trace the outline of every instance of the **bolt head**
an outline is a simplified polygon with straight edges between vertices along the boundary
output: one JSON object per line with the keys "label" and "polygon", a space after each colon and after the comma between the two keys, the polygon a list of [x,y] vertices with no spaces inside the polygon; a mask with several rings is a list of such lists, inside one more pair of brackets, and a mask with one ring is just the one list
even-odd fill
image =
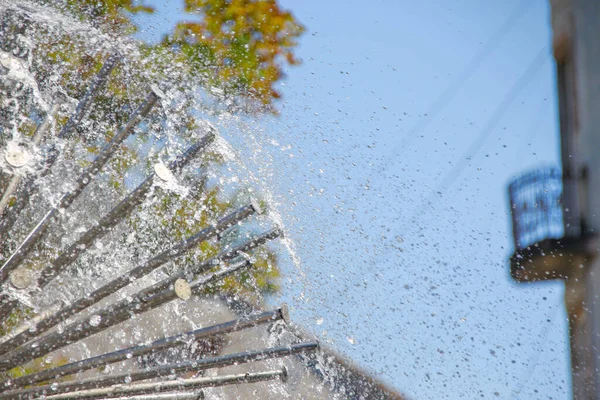
{"label": "bolt head", "polygon": [[154,171],[157,176],[162,180],[166,182],[173,181],[174,177],[172,173],[168,167],[164,164],[164,163],[160,162],[154,165]]}
{"label": "bolt head", "polygon": [[277,226],[273,229],[277,232],[278,237],[282,239],[285,239],[285,233],[284,228],[279,225],[275,225]]}
{"label": "bolt head", "polygon": [[150,89],[158,99],[163,99],[167,96],[165,94],[157,85],[153,84],[151,86],[150,84]]}
{"label": "bolt head", "polygon": [[30,286],[32,282],[32,277],[30,271],[23,268],[19,268],[15,270],[10,274],[10,281],[13,286],[18,289],[24,289]]}
{"label": "bolt head", "polygon": [[5,154],[5,159],[8,164],[15,168],[20,168],[24,166],[29,162],[30,158],[29,154],[21,148],[13,148],[7,150]]}
{"label": "bolt head", "polygon": [[288,370],[284,365],[281,370],[281,373],[280,378],[283,383],[287,383],[287,382],[289,378],[289,372]]}
{"label": "bolt head", "polygon": [[290,322],[290,316],[289,309],[288,305],[284,303],[284,304],[281,305],[280,310],[281,315],[283,320],[286,324],[289,324]]}
{"label": "bolt head", "polygon": [[183,300],[187,300],[191,297],[192,293],[190,285],[183,279],[177,279],[174,284],[174,289],[176,294],[179,298]]}
{"label": "bolt head", "polygon": [[6,54],[2,53],[4,54],[0,54],[0,66],[8,70],[12,69],[14,65],[13,59],[10,55]]}
{"label": "bolt head", "polygon": [[263,211],[258,200],[254,198],[252,198],[250,202],[250,204],[257,214],[261,215]]}

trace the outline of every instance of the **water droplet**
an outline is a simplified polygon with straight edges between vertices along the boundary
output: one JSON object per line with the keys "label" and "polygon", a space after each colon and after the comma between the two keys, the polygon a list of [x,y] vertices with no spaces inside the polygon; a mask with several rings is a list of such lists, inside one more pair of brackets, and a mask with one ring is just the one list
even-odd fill
{"label": "water droplet", "polygon": [[89,324],[92,326],[96,327],[100,325],[101,320],[101,316],[97,315],[92,315],[89,320]]}
{"label": "water droplet", "polygon": [[124,382],[127,384],[131,383],[132,379],[131,376],[127,376],[124,378]]}
{"label": "water droplet", "polygon": [[56,391],[58,388],[58,384],[57,382],[53,382],[51,385],[51,389],[54,391]]}

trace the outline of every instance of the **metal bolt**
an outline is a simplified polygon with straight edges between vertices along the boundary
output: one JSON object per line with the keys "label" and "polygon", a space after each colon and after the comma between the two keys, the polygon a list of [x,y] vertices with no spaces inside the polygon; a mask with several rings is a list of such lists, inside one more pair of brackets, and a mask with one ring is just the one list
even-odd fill
{"label": "metal bolt", "polygon": [[289,372],[287,368],[284,365],[281,370],[281,373],[280,378],[283,383],[287,383],[288,381],[289,376]]}
{"label": "metal bolt", "polygon": [[183,279],[177,279],[174,284],[174,289],[176,294],[180,299],[185,300],[189,299],[191,297],[192,293],[190,285]]}
{"label": "metal bolt", "polygon": [[253,208],[258,215],[260,215],[264,212],[263,211],[258,200],[254,198],[253,197],[250,201],[250,203]]}
{"label": "metal bolt", "polygon": [[291,321],[290,317],[289,308],[287,304],[285,303],[283,303],[280,308],[280,311],[282,318],[286,325],[289,325]]}
{"label": "metal bolt", "polygon": [[15,270],[11,273],[10,278],[11,283],[15,288],[20,289],[24,289],[31,285],[32,279],[31,273],[27,270],[23,268],[20,268]]}
{"label": "metal bolt", "polygon": [[30,158],[29,154],[25,151],[19,148],[14,149],[10,149],[6,151],[5,155],[5,159],[8,164],[15,168],[20,168],[24,166],[29,162]]}
{"label": "metal bolt", "polygon": [[162,90],[156,85],[155,84],[151,84],[150,86],[150,90],[154,93],[156,97],[160,99],[164,99],[166,96]]}
{"label": "metal bolt", "polygon": [[161,162],[154,164],[154,170],[157,176],[162,180],[166,182],[172,181],[174,180],[174,176],[171,171],[166,165]]}

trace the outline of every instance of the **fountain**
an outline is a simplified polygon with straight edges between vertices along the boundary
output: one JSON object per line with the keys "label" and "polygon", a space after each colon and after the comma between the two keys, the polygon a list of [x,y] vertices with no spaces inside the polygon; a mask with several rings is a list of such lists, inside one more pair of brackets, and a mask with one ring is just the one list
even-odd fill
{"label": "fountain", "polygon": [[163,54],[149,54],[140,42],[106,33],[47,6],[23,2],[0,5],[0,101],[0,217],[0,334],[0,399],[43,398],[49,399],[102,398],[152,399],[243,398],[400,398],[336,354],[321,347],[312,336],[291,322],[286,304],[267,311],[263,295],[276,287],[277,266],[266,243],[284,236],[281,222],[251,190],[238,189],[225,200],[218,185],[210,183],[227,172],[226,164],[232,161],[232,148],[202,116],[215,110],[197,98],[206,83],[190,80],[184,65]]}
{"label": "fountain", "polygon": [[[94,104],[120,64],[125,72],[134,58],[123,57],[135,44],[124,40],[113,42],[89,37],[102,34],[60,15],[59,21],[35,5],[19,5],[2,9],[3,125],[3,176],[0,231],[4,256],[0,270],[2,290],[1,314],[6,332],[0,343],[0,369],[4,376],[0,398],[136,398],[163,393],[184,398],[197,398],[218,387],[287,380],[288,368],[280,364],[276,369],[265,360],[315,352],[318,343],[298,341],[249,350],[248,343],[240,343],[245,350],[221,355],[225,334],[246,333],[239,342],[281,342],[280,325],[290,323],[286,305],[271,311],[250,311],[235,319],[189,330],[172,323],[185,313],[164,306],[171,303],[210,302],[209,292],[218,293],[220,281],[251,269],[257,257],[252,251],[283,234],[278,226],[258,235],[236,233],[238,243],[221,240],[252,216],[261,213],[261,206],[254,200],[218,218],[204,209],[202,228],[149,257],[143,254],[115,268],[96,269],[95,283],[84,281],[92,276],[72,272],[79,259],[106,246],[119,246],[113,231],[125,231],[127,219],[143,213],[144,207],[162,194],[168,196],[183,174],[191,177],[201,164],[192,165],[195,159],[205,158],[218,132],[205,122],[186,137],[188,148],[169,162],[157,160],[144,180],[101,216],[78,221],[77,214],[98,206],[92,204],[105,198],[89,187],[107,185],[106,172],[126,141],[140,131],[150,131],[152,123],[165,122],[168,110],[177,100],[152,84],[147,87],[147,94],[116,132],[100,119],[108,115],[94,116]],[[36,34],[44,32],[80,39],[79,47],[100,42],[90,53],[111,52],[91,80],[82,82],[86,89],[78,101],[70,97],[60,85],[41,85],[36,76]],[[105,129],[110,137],[97,151],[85,155],[76,136],[92,126]],[[189,254],[201,261],[173,271],[157,269]],[[136,316],[155,311],[153,316],[176,326],[173,332]],[[205,305],[194,304],[189,315],[196,314],[192,326],[202,319],[211,322]],[[73,108],[56,135],[52,137],[61,109]],[[71,224],[75,233],[56,241],[54,235]],[[120,332],[121,344],[99,334]],[[28,122],[37,125],[32,136],[21,128]],[[125,247],[137,249],[146,245],[135,238]],[[164,115],[152,118],[151,113],[160,106]],[[72,283],[80,289],[64,295]],[[258,332],[256,327],[267,324],[272,328]],[[239,370],[243,364],[263,364]],[[102,139],[98,133],[88,143]],[[209,242],[208,251],[197,250]],[[90,348],[100,343],[95,352]],[[164,147],[171,145],[167,137]],[[21,326],[12,320],[22,320]]]}

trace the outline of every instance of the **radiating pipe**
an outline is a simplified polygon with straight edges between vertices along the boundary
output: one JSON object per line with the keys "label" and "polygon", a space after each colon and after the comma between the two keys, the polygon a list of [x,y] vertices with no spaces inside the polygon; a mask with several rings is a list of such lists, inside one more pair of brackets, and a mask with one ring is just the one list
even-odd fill
{"label": "radiating pipe", "polygon": [[144,102],[133,112],[125,126],[119,131],[115,135],[108,144],[103,147],[99,154],[92,163],[76,180],[74,188],[70,190],[62,196],[55,206],[49,210],[0,268],[0,284],[6,281],[10,272],[19,266],[36,244],[43,236],[48,227],[58,214],[69,207],[73,202],[83,191],[99,172],[117,150],[120,145],[129,135],[135,126],[137,126],[148,114],[156,103],[164,95],[157,87],[153,87]]}
{"label": "radiating pipe", "polygon": [[[205,398],[203,391],[199,390],[200,391],[180,392],[174,392],[159,394],[138,395],[134,396],[122,396],[117,398],[117,400],[204,400]],[[47,400],[50,397],[46,397]]]}
{"label": "radiating pipe", "polygon": [[[143,202],[154,184],[155,175],[154,173],[149,176],[134,190],[73,243],[65,250],[47,267],[43,269],[37,282],[39,287],[43,288],[56,276],[61,272],[69,265],[76,260],[78,256],[97,240],[107,233],[115,226],[132,212],[135,207]],[[205,135],[196,143],[191,146],[181,155],[175,160],[169,164],[169,168],[173,173],[177,173],[197,155],[205,150],[214,140],[216,136],[215,131],[211,131]]]}
{"label": "radiating pipe", "polygon": [[174,380],[160,382],[144,383],[132,385],[121,385],[109,388],[91,389],[82,391],[70,392],[54,396],[46,396],[46,400],[99,399],[118,398],[124,396],[130,396],[161,393],[182,390],[191,390],[203,388],[211,388],[229,385],[255,383],[275,380],[278,379],[285,380],[287,376],[287,370],[285,367],[279,370],[259,372],[255,373],[245,373],[188,379]]}
{"label": "radiating pipe", "polygon": [[7,341],[15,337],[24,332],[28,331],[38,323],[45,319],[49,317],[61,309],[65,304],[61,301],[57,301],[49,306],[49,307],[41,311],[37,314],[32,319],[13,329],[10,333],[6,335],[1,338],[2,341]]}
{"label": "radiating pipe", "polygon": [[[35,146],[39,145],[45,133],[53,120],[58,110],[61,103],[58,101],[55,101],[47,113],[43,121],[37,128],[32,139],[31,143]],[[12,196],[17,189],[22,179],[22,175],[14,173],[9,182],[0,199],[0,215],[2,215]]]}
{"label": "radiating pipe", "polygon": [[122,396],[115,399],[118,400],[204,400],[205,396],[202,390],[197,391],[183,392],[174,392],[158,394],[153,394],[130,396]]}
{"label": "radiating pipe", "polygon": [[205,273],[223,261],[229,261],[239,256],[245,252],[250,251],[264,244],[268,241],[283,235],[281,228],[277,227],[259,235],[231,249],[222,252],[216,256],[208,259],[197,265],[190,267],[183,271],[178,272],[169,277],[158,282],[140,291],[134,296],[132,301],[141,301],[174,285],[177,280],[182,279],[189,275],[197,276],[201,274]]}
{"label": "radiating pipe", "polygon": [[41,382],[54,380],[64,376],[75,374],[121,361],[151,353],[156,351],[179,346],[187,343],[191,340],[199,340],[218,335],[240,331],[266,323],[280,320],[289,321],[289,311],[285,304],[278,309],[247,317],[235,319],[230,321],[160,339],[148,344],[138,345],[86,359],[6,381],[0,384],[3,388],[13,390]]}
{"label": "radiating pipe", "polygon": [[259,361],[315,351],[319,345],[315,342],[249,351],[208,358],[191,360],[175,364],[169,364],[139,371],[129,372],[74,381],[55,383],[47,385],[5,392],[0,394],[0,399],[13,399],[33,397],[52,393],[59,394],[77,391],[109,387],[115,385],[169,376],[176,374],[223,367],[245,363]]}
{"label": "radiating pipe", "polygon": [[[57,135],[59,139],[67,139],[73,130],[81,121],[88,110],[90,105],[97,95],[102,85],[107,81],[108,77],[121,57],[118,52],[114,52],[104,63],[100,70],[93,79],[72,115]],[[5,237],[12,228],[18,217],[22,211],[29,203],[31,197],[35,190],[35,184],[36,176],[31,176],[26,179],[22,180],[17,190],[16,201],[10,208],[5,209],[0,221],[0,238]],[[43,176],[48,173],[58,156],[58,150],[53,146],[50,150],[44,162],[44,168],[38,176]]]}
{"label": "radiating pipe", "polygon": [[[89,318],[82,320],[75,321],[60,331],[56,331],[29,342],[17,349],[0,357],[0,371],[5,371],[26,363],[36,358],[44,356],[52,351],[66,346],[93,335],[113,326],[132,318],[134,315],[144,313],[179,297],[178,288],[174,287],[159,293],[142,302],[131,303],[126,300],[111,305],[95,313]],[[225,269],[214,273],[200,279],[189,286],[190,292],[197,293],[209,286],[242,269],[250,267],[250,263],[245,260]]]}
{"label": "radiating pipe", "polygon": [[162,265],[182,255],[196,245],[215,236],[253,214],[261,210],[254,202],[245,206],[218,220],[216,224],[208,227],[201,231],[181,241],[174,246],[162,252],[139,266],[120,276],[84,297],[65,307],[55,314],[37,324],[34,330],[24,332],[7,341],[0,344],[0,354],[5,354],[32,338],[40,335],[63,321],[123,288],[133,281],[150,273]]}
{"label": "radiating pipe", "polygon": [[90,85],[81,100],[79,101],[75,111],[61,130],[58,135],[59,138],[68,138],[73,130],[81,121],[88,110],[91,104],[99,92],[100,87],[106,82],[110,74],[122,57],[122,56],[118,51],[114,51],[104,63],[100,70],[92,80]]}
{"label": "radiating pipe", "polygon": [[[39,288],[43,288],[56,276],[76,260],[78,256],[130,214],[136,206],[142,203],[154,185],[155,173],[149,176],[133,191],[65,250],[48,266],[42,270],[37,282]],[[217,135],[212,129],[198,141],[192,145],[182,154],[169,164],[168,168],[175,174],[179,173],[195,156],[204,151],[214,140]],[[10,299],[0,305],[0,321],[4,320],[19,304],[18,300]]]}

